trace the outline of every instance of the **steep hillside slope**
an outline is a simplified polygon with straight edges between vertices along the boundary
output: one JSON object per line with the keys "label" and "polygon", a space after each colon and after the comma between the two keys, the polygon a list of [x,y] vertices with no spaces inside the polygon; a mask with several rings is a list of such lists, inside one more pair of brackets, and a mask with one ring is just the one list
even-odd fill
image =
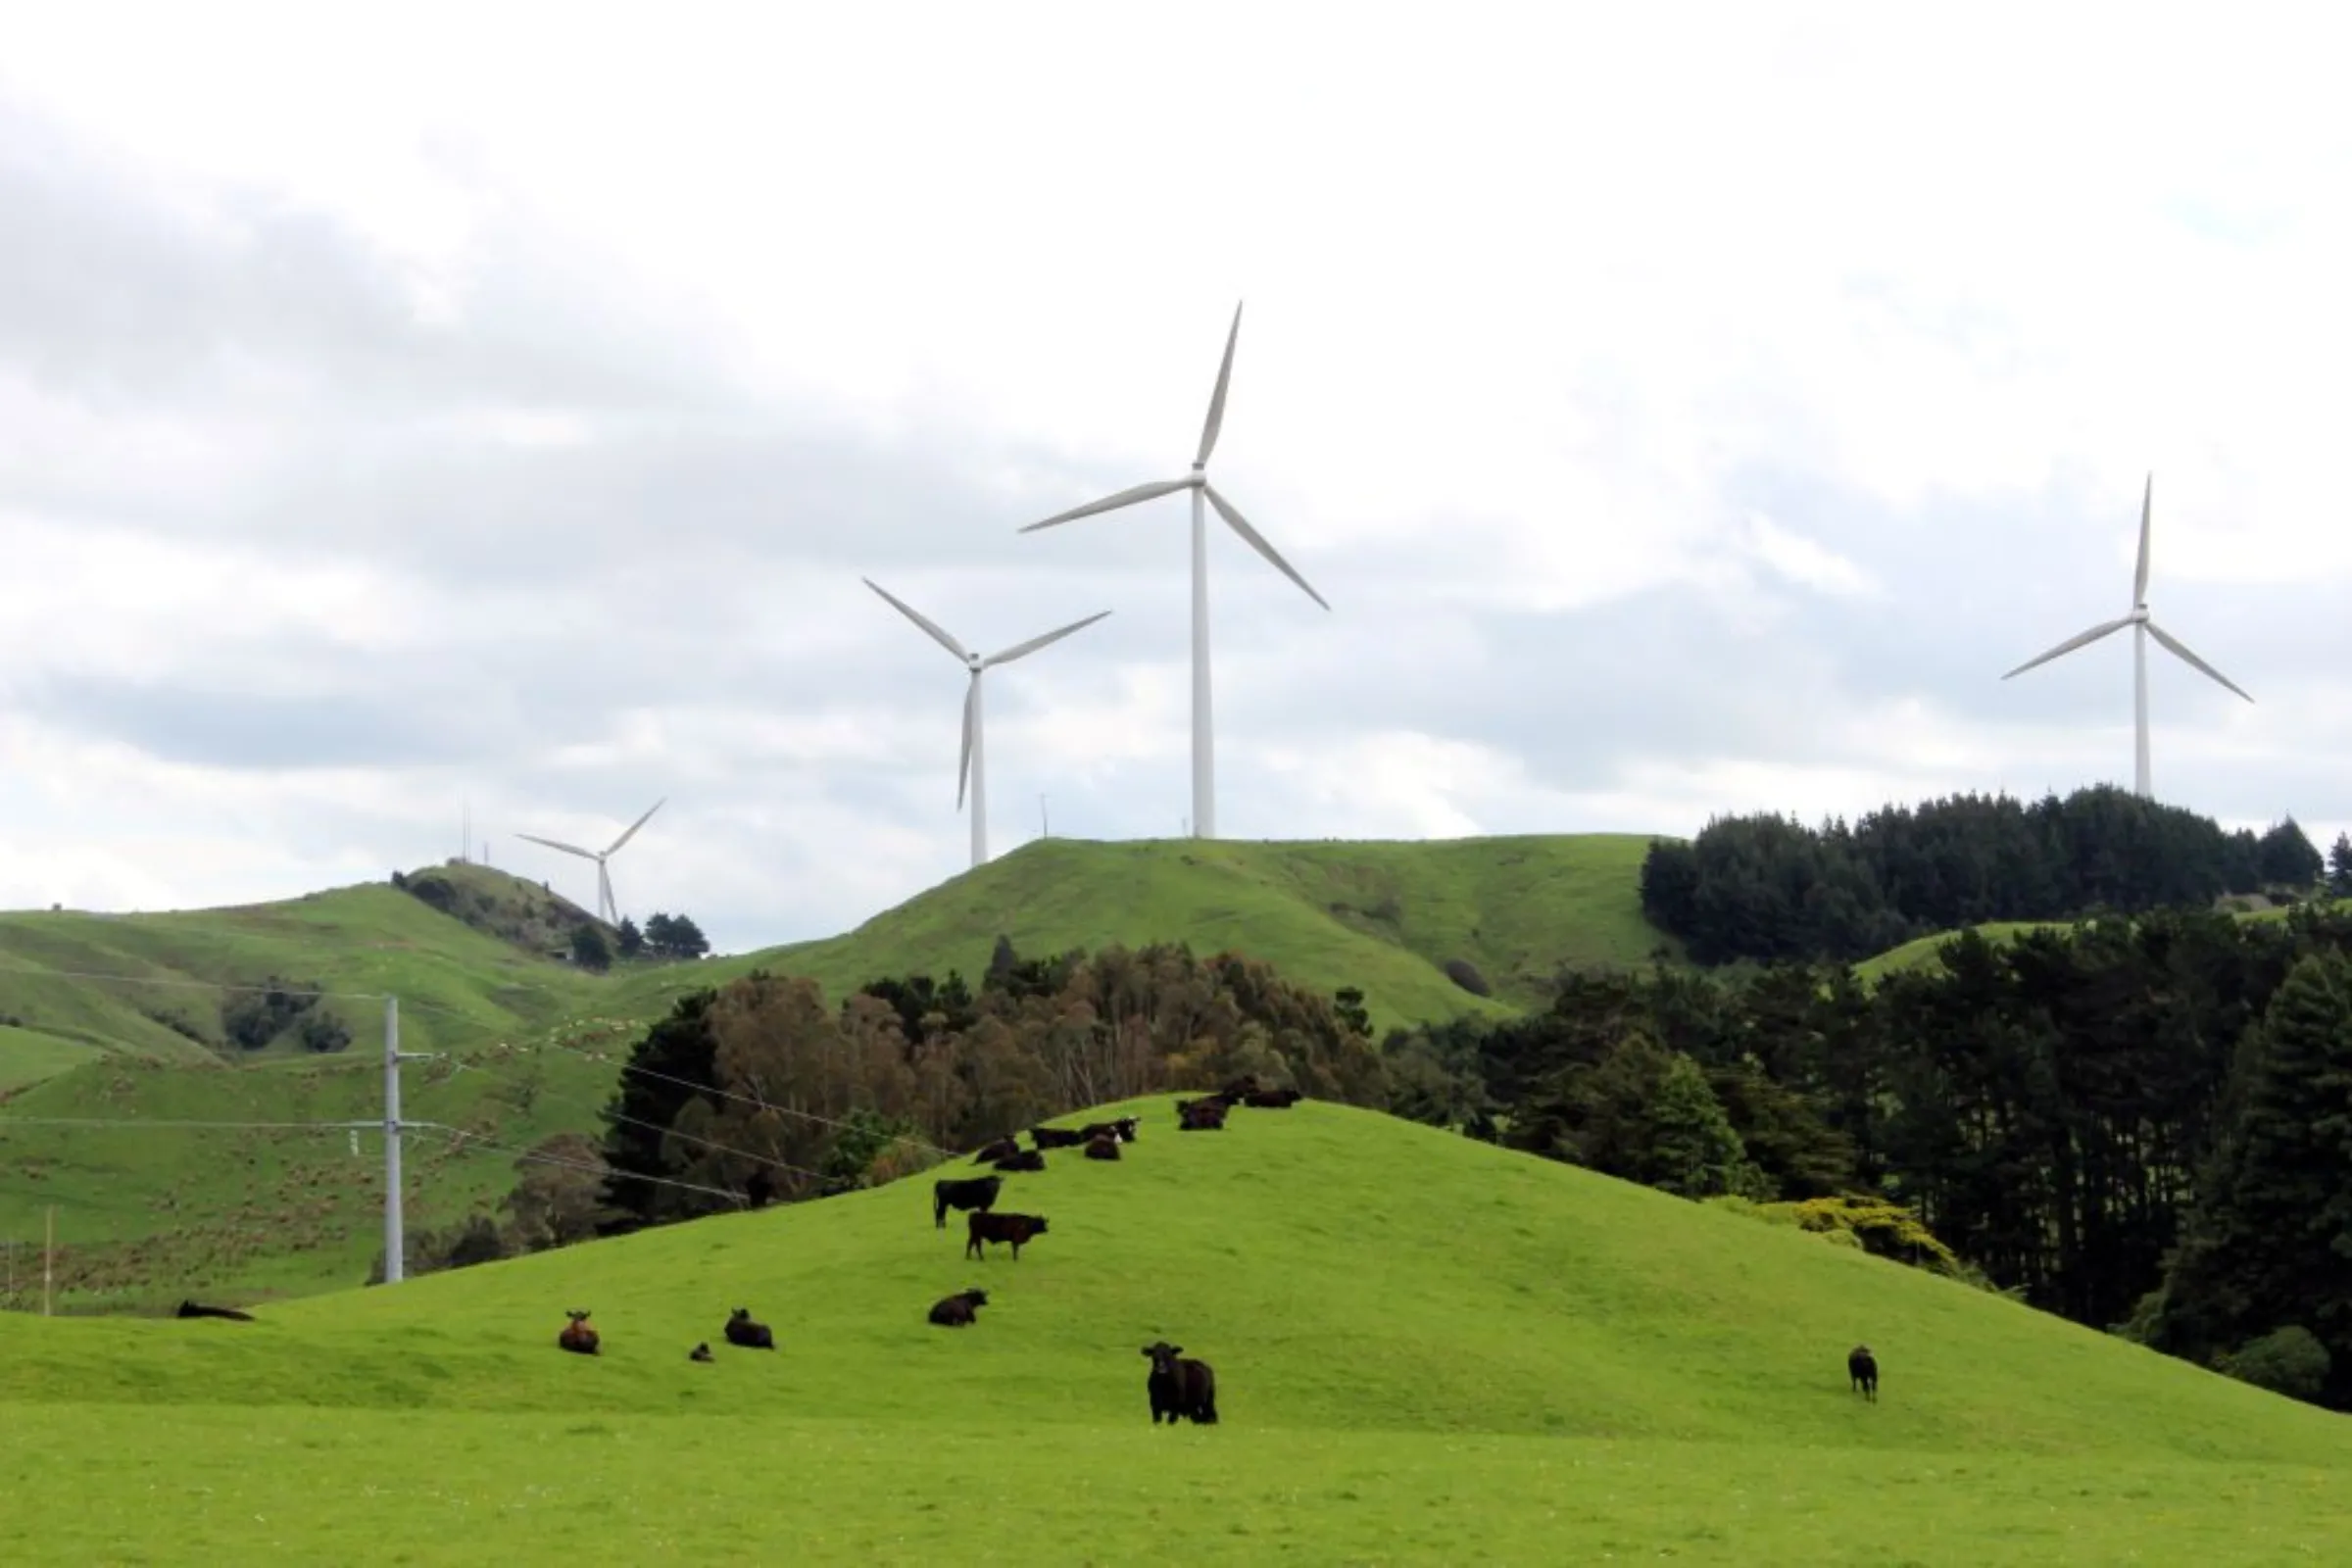
{"label": "steep hillside slope", "polygon": [[[7,1398],[752,1415],[767,1409],[884,1422],[977,1421],[1016,1408],[1024,1425],[1128,1424],[1141,1406],[1142,1345],[1164,1336],[1217,1366],[1224,1420],[1241,1426],[1816,1444],[2069,1453],[2116,1452],[2313,1464],[2352,1463],[2352,1431],[2337,1419],[1926,1273],[1636,1187],[1340,1105],[1239,1113],[1224,1133],[1176,1134],[1168,1098],[1118,1106],[1144,1116],[1143,1137],[1114,1164],[1059,1157],[1046,1173],[1011,1177],[998,1210],[1045,1214],[1052,1228],[1022,1252],[965,1261],[962,1223],[933,1229],[925,1174],[873,1191],[273,1307],[258,1326],[59,1320],[13,1323],[0,1387]],[[993,1293],[975,1330],[947,1335],[922,1321],[932,1299],[974,1282]],[[1885,1401],[1873,1410],[1847,1395],[1842,1354],[1858,1339],[1873,1345],[1885,1368]],[[773,1324],[783,1348],[770,1357],[732,1350],[718,1331],[736,1304]],[[607,1343],[595,1361],[557,1354],[552,1338],[571,1306],[590,1308]],[[707,1339],[725,1354],[717,1376],[686,1361],[685,1348]]]}

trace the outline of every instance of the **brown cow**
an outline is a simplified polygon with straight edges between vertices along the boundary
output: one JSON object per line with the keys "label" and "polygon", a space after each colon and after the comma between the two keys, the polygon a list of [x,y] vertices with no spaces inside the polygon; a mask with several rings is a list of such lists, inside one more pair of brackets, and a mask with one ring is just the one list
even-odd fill
{"label": "brown cow", "polygon": [[1188,1102],[1179,1102],[1178,1106],[1180,1119],[1179,1130],[1222,1130],[1225,1125],[1227,1105],[1221,1101],[1196,1101]]}
{"label": "brown cow", "polygon": [[988,1302],[986,1291],[976,1288],[971,1288],[940,1299],[929,1311],[928,1320],[931,1324],[941,1326],[968,1326],[976,1322],[976,1309]]}
{"label": "brown cow", "polygon": [[1088,1142],[1083,1151],[1084,1157],[1099,1160],[1117,1160],[1121,1157],[1119,1140],[1114,1136],[1103,1134],[1095,1137]]}
{"label": "brown cow", "polygon": [[567,1351],[591,1355],[599,1354],[600,1336],[588,1323],[589,1312],[584,1310],[567,1310],[566,1315],[569,1321],[559,1337],[559,1347]]}
{"label": "brown cow", "polygon": [[1025,1214],[974,1212],[968,1216],[966,1257],[981,1260],[985,1258],[984,1243],[1009,1243],[1013,1258],[1017,1262],[1023,1244],[1048,1231],[1048,1222],[1045,1217]]}
{"label": "brown cow", "polygon": [[975,1164],[993,1163],[1016,1155],[1020,1151],[1016,1138],[1007,1136],[985,1145],[975,1152],[971,1162]]}

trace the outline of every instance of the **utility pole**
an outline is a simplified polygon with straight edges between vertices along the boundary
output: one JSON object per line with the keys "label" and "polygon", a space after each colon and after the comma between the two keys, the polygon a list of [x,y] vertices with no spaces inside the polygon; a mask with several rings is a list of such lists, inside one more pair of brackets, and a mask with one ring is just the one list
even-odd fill
{"label": "utility pole", "polygon": [[[403,1053],[399,1048],[398,1001],[396,996],[385,997],[384,1074],[385,1199],[384,1221],[385,1254],[384,1283],[400,1283],[405,1276],[405,1219],[402,1163],[402,1117],[400,1065],[401,1061],[432,1059],[438,1053]],[[420,1123],[414,1124],[420,1127],[438,1124]]]}
{"label": "utility pole", "polygon": [[51,1316],[51,1299],[53,1275],[54,1220],[55,1207],[53,1203],[45,1208],[45,1236],[43,1261],[43,1317]]}

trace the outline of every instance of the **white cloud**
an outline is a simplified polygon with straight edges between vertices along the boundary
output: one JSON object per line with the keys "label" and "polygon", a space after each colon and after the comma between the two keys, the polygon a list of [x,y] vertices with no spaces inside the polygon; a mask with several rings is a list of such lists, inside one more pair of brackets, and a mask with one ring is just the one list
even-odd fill
{"label": "white cloud", "polygon": [[2156,656],[2154,760],[2164,795],[2234,823],[2292,809],[2321,837],[2352,819],[2345,530],[2331,466],[2352,218],[2328,196],[2352,145],[2328,52],[2259,7],[2213,26],[2110,9],[1978,8],[1964,29],[1844,8],[1559,11],[1471,4],[1426,18],[1202,3],[1173,24],[1078,5],[600,13],[574,6],[36,7],[12,20],[0,81],[0,516],[18,588],[0,613],[0,902],[212,903],[279,894],[446,854],[461,806],[519,868],[514,827],[609,837],[658,796],[672,802],[614,864],[631,906],[687,906],[729,946],[836,930],[961,866],[953,783],[961,676],[856,579],[867,574],[984,648],[1108,607],[1109,620],[989,680],[991,840],[1019,843],[1047,794],[1057,833],[1164,835],[1190,811],[1185,499],[1021,537],[1019,524],[1189,464],[1234,301],[1248,302],[1215,478],[1334,606],[1322,612],[1211,522],[1220,828],[1264,836],[1695,827],[1716,810],[1843,812],[1954,788],[2034,790],[2129,776],[2129,670],[2119,640],[2004,684],[1998,672],[2126,604],[2142,476],[2156,472],[2153,601],[2159,619],[2261,699],[2252,709]]}

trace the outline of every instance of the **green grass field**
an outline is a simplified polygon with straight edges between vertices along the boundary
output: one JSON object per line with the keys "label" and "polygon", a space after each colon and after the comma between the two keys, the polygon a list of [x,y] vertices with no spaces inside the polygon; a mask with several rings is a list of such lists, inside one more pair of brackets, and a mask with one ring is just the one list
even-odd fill
{"label": "green grass field", "polygon": [[[256,1324],[0,1316],[0,1396],[13,1445],[0,1525],[16,1561],[1141,1561],[1914,1563],[2327,1562],[2352,1538],[2352,1433],[2343,1421],[1947,1280],[1665,1195],[1336,1104],[1238,1113],[1225,1133],[1177,1135],[1165,1097],[1135,1102],[1145,1130],[1116,1165],[1059,1157],[1045,1174],[1010,1177],[1000,1208],[1051,1218],[1020,1259],[963,1260],[961,1228],[932,1229],[925,1176],[822,1202],[717,1219],[402,1284],[266,1306]],[[1152,1430],[1138,1347],[1164,1335],[1217,1367],[1221,1425]],[[974,1282],[995,1294],[971,1330],[924,1324],[930,1300]],[[1842,1352],[1859,1338],[1880,1354],[1883,1401],[1871,1406],[1846,1392]],[[590,1360],[555,1350],[564,1307],[593,1308],[606,1352]],[[777,1329],[779,1352],[734,1351],[718,1331],[736,1304]],[[685,1359],[706,1339],[717,1364]]]}

